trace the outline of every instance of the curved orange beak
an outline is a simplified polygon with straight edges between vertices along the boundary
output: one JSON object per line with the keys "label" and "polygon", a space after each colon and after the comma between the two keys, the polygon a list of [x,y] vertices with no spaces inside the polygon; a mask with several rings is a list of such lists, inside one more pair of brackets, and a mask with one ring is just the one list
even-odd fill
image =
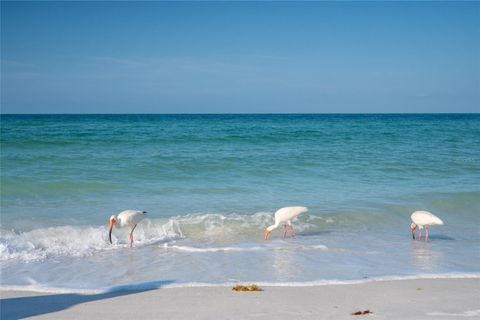
{"label": "curved orange beak", "polygon": [[115,221],[113,218],[111,221],[110,219],[109,230],[109,239],[111,244],[113,243],[112,240],[111,236],[112,234],[113,227],[115,223]]}
{"label": "curved orange beak", "polygon": [[265,240],[268,240],[270,236],[270,232],[267,228],[265,231]]}

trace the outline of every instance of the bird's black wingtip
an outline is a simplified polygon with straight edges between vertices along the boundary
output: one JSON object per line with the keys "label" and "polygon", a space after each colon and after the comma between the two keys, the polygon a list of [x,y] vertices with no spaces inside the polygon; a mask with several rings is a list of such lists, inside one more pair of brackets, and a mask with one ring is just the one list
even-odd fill
{"label": "bird's black wingtip", "polygon": [[142,213],[148,213],[146,211],[142,211]]}

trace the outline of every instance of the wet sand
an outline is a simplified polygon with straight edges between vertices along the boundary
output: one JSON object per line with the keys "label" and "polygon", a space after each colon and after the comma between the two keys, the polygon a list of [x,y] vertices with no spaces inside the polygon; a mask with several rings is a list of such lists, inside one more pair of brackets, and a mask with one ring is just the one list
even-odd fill
{"label": "wet sand", "polygon": [[[264,291],[258,292],[233,292],[230,287],[202,287],[170,288],[136,291],[121,291],[91,295],[69,294],[50,294],[26,291],[1,291],[1,319],[17,319],[29,317],[35,319],[180,319],[366,319],[480,319],[480,278],[464,279],[433,279],[382,281],[358,284],[313,286],[309,287],[263,287]],[[369,310],[373,313],[366,315],[352,315],[353,312]]]}

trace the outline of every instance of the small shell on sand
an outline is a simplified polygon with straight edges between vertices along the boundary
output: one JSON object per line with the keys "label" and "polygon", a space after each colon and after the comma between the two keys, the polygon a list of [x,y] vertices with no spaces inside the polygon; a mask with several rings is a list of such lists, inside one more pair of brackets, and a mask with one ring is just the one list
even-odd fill
{"label": "small shell on sand", "polygon": [[264,290],[258,287],[258,286],[253,284],[254,285],[245,286],[241,285],[237,285],[231,289],[233,290],[231,291],[240,291],[247,292],[258,291],[262,291]]}

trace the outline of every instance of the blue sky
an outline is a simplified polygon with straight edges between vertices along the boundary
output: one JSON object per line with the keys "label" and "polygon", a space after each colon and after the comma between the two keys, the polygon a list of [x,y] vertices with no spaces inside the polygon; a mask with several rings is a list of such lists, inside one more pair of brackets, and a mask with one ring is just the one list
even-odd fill
{"label": "blue sky", "polygon": [[195,113],[374,112],[478,112],[480,103],[480,2],[150,2],[1,2],[1,101],[3,113]]}

